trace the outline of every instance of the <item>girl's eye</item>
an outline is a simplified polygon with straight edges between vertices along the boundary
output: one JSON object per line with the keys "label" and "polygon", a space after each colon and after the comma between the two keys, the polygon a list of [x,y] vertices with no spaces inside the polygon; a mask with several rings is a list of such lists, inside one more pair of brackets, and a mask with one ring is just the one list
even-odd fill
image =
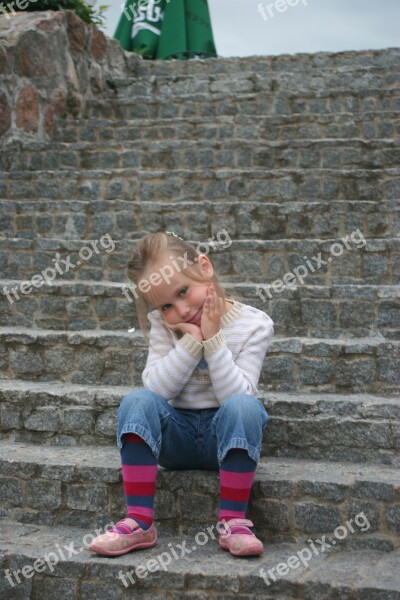
{"label": "girl's eye", "polygon": [[[188,289],[187,287],[181,289],[178,294],[179,296],[183,295],[183,297],[186,293]],[[166,310],[172,305],[169,304],[165,304],[167,305],[162,306],[161,310],[164,312]]]}

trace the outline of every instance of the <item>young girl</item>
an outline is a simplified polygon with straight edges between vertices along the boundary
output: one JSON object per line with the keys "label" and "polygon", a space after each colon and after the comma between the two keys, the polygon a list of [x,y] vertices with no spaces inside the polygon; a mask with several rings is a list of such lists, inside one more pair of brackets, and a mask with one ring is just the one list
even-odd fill
{"label": "young girl", "polygon": [[272,319],[262,311],[235,300],[227,299],[209,258],[175,234],[159,232],[147,235],[139,241],[128,270],[130,279],[135,283],[140,293],[136,301],[140,326],[146,334],[146,317],[151,324],[147,362],[142,377],[144,388],[135,389],[123,398],[118,413],[117,443],[121,452],[122,474],[127,507],[127,517],[118,522],[114,528],[93,540],[90,546],[92,551],[108,556],[124,554],[132,550],[154,546],[157,542],[157,532],[152,518],[158,464],[167,469],[195,469],[218,470],[220,478],[219,521],[225,521],[225,525],[219,536],[219,546],[237,556],[259,555],[263,550],[262,543],[251,530],[253,523],[245,517],[268,416],[262,403],[257,397],[257,387],[264,357],[274,332]]}

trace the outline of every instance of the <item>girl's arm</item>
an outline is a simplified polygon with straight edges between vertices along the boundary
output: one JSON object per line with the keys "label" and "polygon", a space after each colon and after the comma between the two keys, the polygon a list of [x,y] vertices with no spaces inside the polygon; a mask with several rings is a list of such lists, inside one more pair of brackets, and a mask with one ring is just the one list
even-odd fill
{"label": "girl's arm", "polygon": [[222,329],[213,337],[203,342],[204,350],[204,357],[207,362],[212,385],[217,399],[221,405],[229,396],[239,393],[244,393],[255,396],[258,392],[257,388],[264,359],[274,331],[272,318],[265,314],[254,325],[247,333],[247,337],[239,354],[234,361],[232,353],[227,346],[224,334]]}
{"label": "girl's arm", "polygon": [[149,351],[145,368],[142,374],[142,380],[145,388],[153,391],[167,400],[176,397],[187,383],[203,355],[203,345],[187,332],[174,346],[170,335],[164,327],[153,315],[148,315],[152,325],[150,333]]}

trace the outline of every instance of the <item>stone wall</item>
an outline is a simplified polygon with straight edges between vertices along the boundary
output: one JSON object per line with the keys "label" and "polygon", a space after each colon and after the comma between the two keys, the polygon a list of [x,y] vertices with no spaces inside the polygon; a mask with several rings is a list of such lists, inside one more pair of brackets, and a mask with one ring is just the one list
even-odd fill
{"label": "stone wall", "polygon": [[81,116],[88,98],[102,98],[110,87],[112,78],[125,76],[135,68],[137,57],[123,51],[116,40],[108,38],[94,26],[84,22],[71,11],[63,11],[21,12],[13,16],[0,16],[0,138],[4,141],[28,139],[45,141],[53,137],[55,118],[66,115]]}

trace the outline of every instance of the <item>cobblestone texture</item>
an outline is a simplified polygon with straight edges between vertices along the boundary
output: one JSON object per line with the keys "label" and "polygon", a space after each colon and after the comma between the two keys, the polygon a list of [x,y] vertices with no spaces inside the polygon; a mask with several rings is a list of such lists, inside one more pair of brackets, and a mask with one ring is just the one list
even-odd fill
{"label": "cobblestone texture", "polygon": [[[400,531],[399,294],[400,102],[399,49],[199,61],[142,61],[68,12],[21,14],[0,24],[0,288],[0,422],[0,595],[8,600],[50,598],[123,600],[137,594],[144,600],[230,598],[392,600],[400,598],[398,572],[398,535]],[[119,455],[115,445],[116,411],[122,397],[140,382],[148,347],[137,330],[134,306],[122,294],[128,261],[136,239],[148,231],[171,230],[196,243],[207,241],[224,228],[233,241],[231,248],[211,252],[211,259],[237,298],[272,315],[277,330],[262,372],[260,397],[271,414],[248,510],[267,549],[262,558],[235,560],[213,542],[195,545],[185,557],[125,588],[117,575],[157,556],[216,521],[219,483],[217,473],[158,471],[155,517],[161,533],[157,548],[111,560],[92,555],[82,545],[84,535],[125,514]],[[366,238],[365,247],[347,249],[293,288],[282,291],[276,281],[319,253],[325,257],[356,229]],[[324,535],[331,549],[267,585],[259,570],[283,567],[287,558]],[[54,258],[69,258],[74,266],[50,286],[29,290],[29,279],[52,265]],[[74,540],[82,551],[57,564],[54,572],[29,569],[35,560]],[[108,234],[115,240],[115,250],[82,257],[82,248]],[[339,535],[361,512],[369,521],[368,531],[357,528],[340,540]],[[3,570],[27,569],[28,576],[12,589]]]}
{"label": "cobblestone texture", "polygon": [[[111,559],[90,555],[83,543],[90,541],[88,529],[68,528],[24,525],[3,519],[1,524],[2,536],[1,548],[8,551],[2,559],[2,569],[9,569],[11,580],[16,585],[16,573],[22,582],[18,587],[19,598],[28,598],[33,580],[21,578],[21,569],[25,566],[42,566],[37,560],[48,556],[62,545],[80,552],[67,561],[59,559],[52,572],[45,562],[41,571],[35,573],[34,586],[43,597],[58,597],[84,600],[94,598],[120,599],[131,598],[133,591],[146,600],[172,598],[259,598],[289,600],[300,597],[309,600],[319,597],[349,599],[397,598],[399,586],[398,571],[398,552],[385,552],[374,549],[357,549],[338,552],[333,548],[315,552],[311,550],[311,560],[292,569],[288,569],[288,559],[309,546],[309,542],[267,544],[268,552],[258,558],[235,559],[217,547],[215,539],[207,535],[207,543],[196,544],[196,535],[201,529],[176,537],[160,535],[158,545],[154,548]],[[161,567],[161,552],[169,552],[171,561],[166,571]],[[12,592],[9,582],[2,576],[1,583],[3,594]],[[187,546],[184,554],[180,548],[185,538]],[[278,575],[278,565],[284,574]],[[121,577],[125,574],[125,587]],[[158,564],[158,570],[150,570]],[[259,573],[263,569],[264,579]],[[136,570],[142,564],[142,571]]]}

